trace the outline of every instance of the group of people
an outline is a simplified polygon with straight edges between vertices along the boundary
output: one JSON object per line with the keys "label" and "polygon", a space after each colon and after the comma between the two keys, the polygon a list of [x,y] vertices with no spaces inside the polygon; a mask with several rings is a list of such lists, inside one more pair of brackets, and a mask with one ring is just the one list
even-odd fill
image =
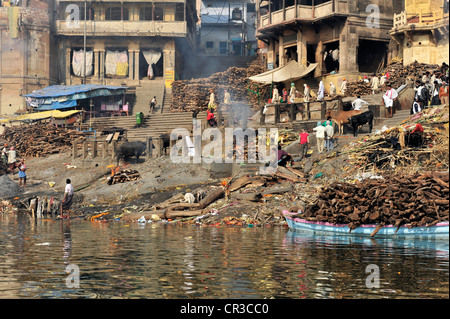
{"label": "group of people", "polygon": [[444,104],[449,104],[448,70],[448,66],[444,63],[443,63],[439,70],[435,70],[432,74],[429,71],[425,72],[420,80],[416,80],[414,91],[415,90],[414,102],[411,107],[411,114],[415,114],[430,106]]}
{"label": "group of people", "polygon": [[[314,128],[317,145],[318,153],[322,153],[325,151],[332,151],[334,148],[334,128],[330,117],[328,120],[323,122],[319,121],[317,122],[317,126]],[[300,156],[300,160],[304,159],[307,156],[310,143],[310,135],[304,127],[299,135]],[[278,150],[277,157],[279,166],[293,165],[294,160],[290,153],[285,152],[287,151],[282,150],[280,145],[278,145]]]}
{"label": "group of people", "polygon": [[17,160],[17,153],[14,147],[12,146],[8,148],[7,142],[5,143],[1,151],[1,158],[2,164],[6,167],[8,167],[11,174],[14,174],[15,168],[18,168],[19,186],[26,187],[26,178],[27,180],[26,171],[26,167],[25,163],[24,158]]}
{"label": "group of people", "polygon": [[294,83],[291,83],[291,86],[288,93],[286,88],[282,88],[282,93],[280,96],[277,86],[275,86],[272,92],[272,97],[269,103],[294,103],[296,96],[298,92],[296,88]]}
{"label": "group of people", "polygon": [[[217,121],[215,116],[214,113],[217,108],[217,103],[216,103],[214,91],[211,88],[210,92],[210,96],[208,104],[207,113],[207,120],[208,124],[212,127],[216,127],[217,125]],[[223,105],[224,109],[228,110],[231,104],[231,96],[227,89],[225,89],[224,92],[224,98]]]}

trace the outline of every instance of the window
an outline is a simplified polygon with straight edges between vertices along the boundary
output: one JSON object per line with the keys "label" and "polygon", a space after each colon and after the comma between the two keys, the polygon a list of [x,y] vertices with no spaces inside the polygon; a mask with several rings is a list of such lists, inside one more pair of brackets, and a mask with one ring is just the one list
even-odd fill
{"label": "window", "polygon": [[219,54],[227,54],[227,42],[222,41],[220,42],[219,43]]}
{"label": "window", "polygon": [[[112,6],[108,8],[107,7],[105,14],[105,20],[119,21],[122,20],[122,11],[120,6]],[[123,20],[128,20],[128,9],[124,7],[123,8]]]}
{"label": "window", "polygon": [[184,15],[184,3],[178,3],[176,4],[175,13],[175,21],[183,21],[185,20]]}
{"label": "window", "polygon": [[143,7],[139,10],[139,20],[142,21],[151,21],[153,16],[152,7],[150,6],[145,6],[145,2]]}
{"label": "window", "polygon": [[242,13],[240,9],[238,8],[234,8],[232,11],[232,18],[230,19],[235,20],[241,20],[242,18]]}
{"label": "window", "polygon": [[247,12],[250,13],[256,12],[255,4],[253,3],[248,3],[247,6]]}
{"label": "window", "polygon": [[164,3],[161,4],[157,3],[154,8],[154,20],[157,21],[163,21],[164,17]]}
{"label": "window", "polygon": [[214,42],[212,41],[206,41],[206,48],[213,48],[214,46]]}

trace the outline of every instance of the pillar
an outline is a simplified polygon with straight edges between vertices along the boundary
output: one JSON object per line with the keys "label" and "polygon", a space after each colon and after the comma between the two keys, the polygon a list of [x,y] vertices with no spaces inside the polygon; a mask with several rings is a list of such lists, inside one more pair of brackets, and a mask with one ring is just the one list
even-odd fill
{"label": "pillar", "polygon": [[99,51],[100,59],[99,57],[100,65],[100,79],[102,79],[102,81],[105,77],[105,50],[101,50]]}
{"label": "pillar", "polygon": [[98,142],[96,141],[91,142],[93,143],[92,152],[92,158],[93,158],[97,157],[98,153]]}
{"label": "pillar", "polygon": [[87,159],[86,158],[88,154],[88,143],[87,141],[83,141],[83,159]]}
{"label": "pillar", "polygon": [[68,48],[66,48],[66,52],[65,67],[65,83],[66,85],[70,85],[71,83],[71,76],[70,69],[71,61],[70,57],[71,49],[70,47]]}
{"label": "pillar", "polygon": [[283,34],[280,34],[279,37],[279,51],[278,49],[279,57],[279,65],[280,67],[285,65],[284,47],[284,43]]}
{"label": "pillar", "polygon": [[72,158],[75,159],[76,159],[76,158],[78,155],[78,144],[75,140],[72,145]]}
{"label": "pillar", "polygon": [[139,81],[139,69],[140,67],[139,62],[140,50],[135,50],[134,53],[134,79]]}
{"label": "pillar", "polygon": [[94,50],[94,79],[98,79],[100,77],[99,72],[99,50]]}

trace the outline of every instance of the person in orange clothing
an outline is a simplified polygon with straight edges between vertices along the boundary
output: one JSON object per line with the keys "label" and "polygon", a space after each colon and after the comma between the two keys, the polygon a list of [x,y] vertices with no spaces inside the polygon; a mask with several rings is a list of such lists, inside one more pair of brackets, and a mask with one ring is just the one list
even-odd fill
{"label": "person in orange clothing", "polygon": [[449,88],[446,82],[443,82],[443,84],[439,90],[439,99],[441,100],[441,104],[448,104],[449,102]]}

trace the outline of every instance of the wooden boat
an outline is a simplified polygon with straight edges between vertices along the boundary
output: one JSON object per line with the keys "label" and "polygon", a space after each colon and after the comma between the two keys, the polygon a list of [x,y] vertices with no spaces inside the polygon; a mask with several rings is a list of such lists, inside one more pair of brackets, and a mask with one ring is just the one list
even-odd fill
{"label": "wooden boat", "polygon": [[[294,231],[303,230],[307,230],[315,232],[322,232],[346,235],[371,236],[372,232],[376,229],[377,225],[373,224],[369,224],[361,225],[350,232],[350,230],[346,224],[336,224],[324,222],[309,221],[305,219],[299,218],[297,213],[290,212],[286,210],[283,210],[283,215],[285,218],[289,227]],[[391,237],[395,235],[398,236],[408,236],[444,238],[449,238],[449,222],[442,222],[435,225],[427,227],[415,227],[409,228],[405,225],[403,225],[398,228],[392,225],[387,225],[379,229],[375,236],[386,236]]]}

